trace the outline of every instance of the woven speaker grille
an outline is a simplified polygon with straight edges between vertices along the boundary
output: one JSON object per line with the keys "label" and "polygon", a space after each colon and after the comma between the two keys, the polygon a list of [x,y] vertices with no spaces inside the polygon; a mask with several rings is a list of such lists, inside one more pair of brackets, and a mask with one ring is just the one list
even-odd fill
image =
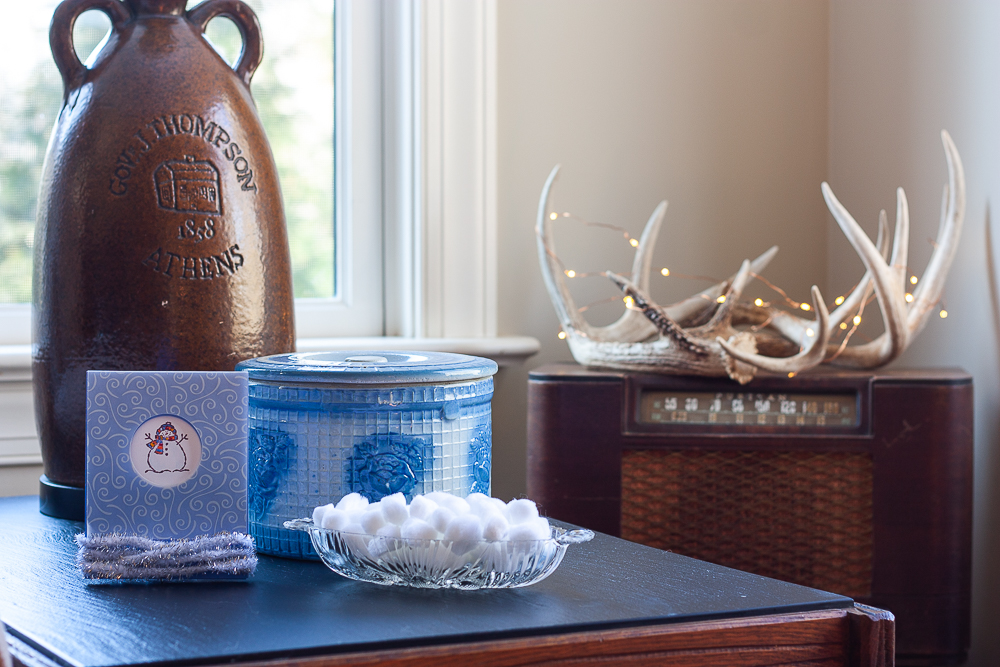
{"label": "woven speaker grille", "polygon": [[622,538],[703,560],[852,597],[870,596],[872,571],[872,459],[869,453],[787,451],[625,450],[622,461]]}

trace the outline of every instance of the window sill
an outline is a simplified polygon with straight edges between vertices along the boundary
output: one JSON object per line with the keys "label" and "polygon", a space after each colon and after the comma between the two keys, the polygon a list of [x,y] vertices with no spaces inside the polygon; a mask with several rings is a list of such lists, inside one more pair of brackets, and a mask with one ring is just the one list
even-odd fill
{"label": "window sill", "polygon": [[[0,469],[39,465],[41,461],[31,406],[31,345],[0,345]],[[326,338],[300,338],[297,343],[299,352],[310,352],[328,350],[417,350],[461,353],[491,358],[501,367],[517,366],[539,350],[539,341],[531,337],[513,336],[489,338],[412,338],[390,337]]]}
{"label": "window sill", "polygon": [[[491,358],[501,367],[518,365],[539,351],[540,343],[536,338],[522,336],[486,338],[405,338],[401,337],[307,338],[297,340],[298,352],[311,352],[327,350],[418,350],[460,353]],[[0,345],[0,382],[30,380],[31,360],[31,345]]]}

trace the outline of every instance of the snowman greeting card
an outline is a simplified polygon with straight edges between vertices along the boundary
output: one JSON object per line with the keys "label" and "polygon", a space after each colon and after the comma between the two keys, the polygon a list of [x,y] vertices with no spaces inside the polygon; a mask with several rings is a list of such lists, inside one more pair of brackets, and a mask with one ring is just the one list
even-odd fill
{"label": "snowman greeting card", "polygon": [[247,536],[247,373],[237,372],[88,371],[87,378],[87,431],[86,535],[78,537],[81,569],[88,578],[142,579],[175,579],[239,575],[253,556],[253,547]]}

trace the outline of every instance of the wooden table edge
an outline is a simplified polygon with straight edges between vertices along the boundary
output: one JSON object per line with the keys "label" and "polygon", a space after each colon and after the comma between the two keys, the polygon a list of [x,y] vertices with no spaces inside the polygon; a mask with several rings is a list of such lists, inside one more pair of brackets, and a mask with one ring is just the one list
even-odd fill
{"label": "wooden table edge", "polygon": [[[894,618],[889,612],[857,604],[852,608],[656,625],[473,642],[460,642],[429,646],[309,656],[287,657],[240,662],[220,657],[218,664],[237,664],[241,667],[361,667],[369,665],[400,667],[500,667],[546,665],[672,665],[698,667],[713,665],[850,665],[860,667],[885,667],[894,665]],[[63,667],[16,637],[9,636],[15,667]]]}

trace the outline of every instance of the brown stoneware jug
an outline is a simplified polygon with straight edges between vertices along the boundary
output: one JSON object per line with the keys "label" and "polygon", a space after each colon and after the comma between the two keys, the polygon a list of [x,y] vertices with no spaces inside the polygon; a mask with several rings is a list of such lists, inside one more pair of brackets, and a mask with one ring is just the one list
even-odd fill
{"label": "brown stoneware jug", "polygon": [[[45,157],[38,207],[33,281],[34,395],[44,466],[41,489],[41,511],[57,516],[82,518],[85,475],[86,370],[232,370],[239,360],[294,350],[293,295],[288,245],[277,171],[248,86],[263,56],[259,22],[249,7],[239,0],[208,0],[186,12],[186,0],[65,0],[56,9],[50,28],[50,47],[64,83],[64,102]],[[72,41],[73,24],[82,11],[98,9],[111,18],[111,34],[87,66],[78,61]],[[243,36],[243,48],[236,66],[231,69],[204,38],[206,23],[220,14],[234,21]]]}

